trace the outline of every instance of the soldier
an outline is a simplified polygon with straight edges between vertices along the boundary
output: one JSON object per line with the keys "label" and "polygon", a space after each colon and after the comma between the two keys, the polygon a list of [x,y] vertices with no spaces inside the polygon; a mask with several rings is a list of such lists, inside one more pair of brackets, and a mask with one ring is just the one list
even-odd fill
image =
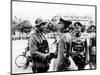
{"label": "soldier", "polygon": [[[68,70],[68,68],[70,64],[70,62],[68,58],[69,57],[68,54],[69,56],[68,52],[69,54],[68,50],[70,49],[70,42],[69,38],[70,34],[66,33],[62,34],[64,35],[61,35],[57,41],[57,50],[56,51],[57,57],[56,61],[57,59],[56,67],[56,71],[64,71]],[[66,31],[63,31],[63,29],[65,30],[73,23],[71,21],[65,20],[62,18],[60,18],[60,20],[59,24],[63,24],[65,26],[63,28],[61,32],[64,32]],[[67,39],[67,37],[68,37],[68,38]]]}
{"label": "soldier", "polygon": [[74,61],[77,66],[79,70],[83,70],[85,67],[85,65],[89,63],[89,41],[88,36],[86,36],[81,32],[82,30],[82,24],[79,22],[75,22],[74,24],[74,28],[75,28],[72,35],[71,40],[71,52],[70,52]]}
{"label": "soldier", "polygon": [[90,67],[91,69],[95,69],[96,67],[96,27],[93,25],[91,25],[88,30],[91,30],[89,31],[88,32],[90,36],[90,43],[89,50],[90,54],[89,52],[90,58]]}
{"label": "soldier", "polygon": [[84,68],[86,64],[87,62],[88,64],[89,58],[89,43],[88,45],[89,39],[88,41],[87,37],[82,35],[81,30],[82,24],[80,22],[76,22],[75,24],[74,22],[74,29],[72,33],[71,34],[67,33],[66,33],[61,37],[59,41],[58,52],[58,60],[57,71],[71,70],[69,68],[70,62],[68,58],[69,58],[70,55],[78,68],[80,70],[84,69]]}
{"label": "soldier", "polygon": [[40,18],[38,18],[35,22],[36,25],[34,30],[33,33],[31,33],[29,40],[29,48],[32,59],[32,63],[33,63],[32,69],[33,73],[38,73],[47,72],[49,68],[49,64],[51,59],[52,59],[54,54],[53,53],[49,53],[49,50],[48,43],[45,36],[44,35],[46,32],[47,34],[46,25],[49,23]]}

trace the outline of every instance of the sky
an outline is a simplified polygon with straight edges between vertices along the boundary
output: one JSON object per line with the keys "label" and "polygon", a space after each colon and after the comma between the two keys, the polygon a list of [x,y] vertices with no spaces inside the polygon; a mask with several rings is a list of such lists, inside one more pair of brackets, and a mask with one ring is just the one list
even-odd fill
{"label": "sky", "polygon": [[15,17],[20,18],[24,20],[29,20],[33,26],[35,21],[38,17],[40,17],[44,19],[50,19],[54,16],[58,15],[69,16],[67,15],[72,16],[88,16],[92,18],[94,21],[95,17],[95,7],[85,6],[80,6],[72,5],[68,5],[54,4],[39,3],[27,2],[19,2],[13,1],[12,4],[12,16],[17,16]]}

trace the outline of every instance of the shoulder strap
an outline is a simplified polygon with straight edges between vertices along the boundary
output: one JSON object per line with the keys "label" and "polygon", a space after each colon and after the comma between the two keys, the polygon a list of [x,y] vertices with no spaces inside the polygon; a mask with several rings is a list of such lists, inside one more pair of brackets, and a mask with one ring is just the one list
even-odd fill
{"label": "shoulder strap", "polygon": [[72,36],[70,39],[70,44],[69,55],[72,51]]}

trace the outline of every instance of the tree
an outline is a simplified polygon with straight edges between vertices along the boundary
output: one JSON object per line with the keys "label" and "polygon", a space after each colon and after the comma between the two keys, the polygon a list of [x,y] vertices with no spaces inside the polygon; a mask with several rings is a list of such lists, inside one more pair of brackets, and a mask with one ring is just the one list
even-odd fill
{"label": "tree", "polygon": [[13,35],[14,35],[16,31],[19,31],[21,33],[26,33],[27,34],[31,31],[32,27],[32,26],[29,20],[23,20],[22,22],[22,20],[15,17],[13,17],[12,22],[11,31]]}
{"label": "tree", "polygon": [[22,20],[24,21],[22,22],[18,25],[18,30],[23,33],[27,33],[26,34],[30,32],[32,28],[32,24],[31,26],[30,21],[26,20]]}
{"label": "tree", "polygon": [[12,21],[11,29],[11,33],[14,35],[17,30],[18,23],[16,18],[13,18]]}

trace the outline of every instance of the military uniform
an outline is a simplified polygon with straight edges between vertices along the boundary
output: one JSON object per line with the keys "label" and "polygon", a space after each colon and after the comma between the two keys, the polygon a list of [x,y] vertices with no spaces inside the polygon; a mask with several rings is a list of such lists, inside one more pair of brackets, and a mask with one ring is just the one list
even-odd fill
{"label": "military uniform", "polygon": [[96,67],[96,39],[95,35],[96,37],[95,33],[90,33],[90,44],[89,48],[90,52],[89,50],[90,54],[90,61],[91,69],[95,69]]}
{"label": "military uniform", "polygon": [[82,32],[80,37],[72,37],[71,40],[71,47],[72,45],[71,50],[71,54],[73,59],[75,63],[78,67],[79,71],[80,70],[84,69],[85,66],[87,61],[89,61],[89,39],[85,37],[87,36],[84,36],[83,37]]}
{"label": "military uniform", "polygon": [[57,63],[56,67],[56,71],[64,71],[68,70],[68,68],[70,64],[70,63],[67,56],[68,56],[69,53],[67,49],[71,48],[70,47],[70,43],[69,45],[70,40],[71,39],[66,37],[71,36],[67,34],[67,36],[63,34],[58,41],[57,46],[57,61],[56,65]]}
{"label": "military uniform", "polygon": [[81,35],[80,37],[76,37],[71,35],[72,34],[67,33],[63,35],[60,39],[58,43],[59,44],[58,47],[58,56],[57,60],[58,58],[57,63],[57,71],[61,71],[68,70],[69,64],[70,66],[70,61],[68,59],[69,56],[71,55],[71,56],[74,61],[76,65],[77,67],[78,65],[78,69],[84,69],[85,65],[85,62],[89,60],[89,55],[88,44],[89,46],[88,41],[86,37]]}
{"label": "military uniform", "polygon": [[33,64],[32,69],[34,73],[37,72],[47,72],[49,68],[49,62],[47,57],[49,52],[48,42],[47,41],[45,37],[42,33],[37,30],[33,30],[35,31],[30,35],[29,42],[29,47],[30,53],[32,57],[32,60]]}

